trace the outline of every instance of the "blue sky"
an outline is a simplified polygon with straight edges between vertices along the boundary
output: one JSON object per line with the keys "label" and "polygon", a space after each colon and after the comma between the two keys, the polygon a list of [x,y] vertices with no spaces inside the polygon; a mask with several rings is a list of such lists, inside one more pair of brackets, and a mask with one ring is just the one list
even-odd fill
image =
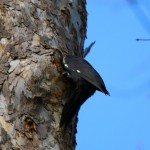
{"label": "blue sky", "polygon": [[93,0],[87,0],[88,21],[87,36],[85,46],[88,46],[92,41],[96,40],[96,43],[89,54],[86,58],[100,74],[104,80],[108,90],[112,96],[107,96],[97,91],[82,107],[79,114],[79,118],[77,140],[77,146],[76,150],[150,150],[150,66],[150,41],[142,42],[144,41],[137,42],[136,38],[145,38],[150,39],[150,4],[149,0],[135,1],[137,0]]}

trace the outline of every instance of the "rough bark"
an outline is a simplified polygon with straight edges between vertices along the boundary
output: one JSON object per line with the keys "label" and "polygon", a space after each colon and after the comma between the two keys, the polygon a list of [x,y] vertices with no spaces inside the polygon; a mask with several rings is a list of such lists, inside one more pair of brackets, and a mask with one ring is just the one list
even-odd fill
{"label": "rough bark", "polygon": [[62,57],[60,50],[64,53],[69,53],[80,56],[83,54],[83,47],[86,31],[86,15],[85,0],[53,0],[55,1],[47,0],[0,0],[0,128],[0,149],[5,150],[5,149],[28,150],[44,150],[48,149],[53,150],[71,150],[75,149],[76,118],[73,121],[66,133],[59,126],[62,109],[69,95],[74,88],[70,82],[62,75],[63,71],[61,59]]}

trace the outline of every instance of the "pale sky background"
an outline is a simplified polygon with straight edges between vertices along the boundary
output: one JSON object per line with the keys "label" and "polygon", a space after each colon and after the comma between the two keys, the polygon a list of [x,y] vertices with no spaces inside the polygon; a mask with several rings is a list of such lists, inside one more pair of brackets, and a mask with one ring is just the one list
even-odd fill
{"label": "pale sky background", "polygon": [[104,80],[107,88],[111,95],[112,96],[107,96],[97,91],[82,107],[79,114],[79,118],[76,150],[150,150],[150,41],[143,41],[137,42],[136,39],[141,38],[150,39],[150,0],[109,0],[87,0],[88,21],[87,36],[85,47],[89,45],[92,41],[96,40],[96,43],[89,54],[86,58],[100,74]]}

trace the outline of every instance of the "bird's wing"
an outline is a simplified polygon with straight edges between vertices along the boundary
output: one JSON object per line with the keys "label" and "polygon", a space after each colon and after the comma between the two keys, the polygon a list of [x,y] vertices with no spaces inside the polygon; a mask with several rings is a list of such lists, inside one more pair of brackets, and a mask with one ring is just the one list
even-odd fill
{"label": "bird's wing", "polygon": [[106,93],[104,94],[109,94],[106,88],[103,80],[99,74],[92,66],[92,65],[82,58],[75,56],[68,55],[65,57],[65,61],[68,66],[68,70],[70,69],[76,71],[79,75],[80,77],[84,79],[90,83],[94,86],[96,87],[96,89],[100,91]]}

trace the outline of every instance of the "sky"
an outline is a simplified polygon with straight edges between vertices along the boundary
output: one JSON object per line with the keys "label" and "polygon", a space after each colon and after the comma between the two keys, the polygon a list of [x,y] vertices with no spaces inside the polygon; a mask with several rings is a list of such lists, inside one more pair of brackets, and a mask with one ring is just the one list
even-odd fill
{"label": "sky", "polygon": [[87,47],[91,42],[96,41],[96,43],[86,58],[99,73],[102,77],[111,96],[105,96],[104,94],[97,91],[94,96],[90,97],[84,105],[80,108],[79,117],[77,139],[77,145],[76,150],[150,150],[150,41],[136,41],[136,39],[150,39],[150,0],[144,0],[140,1],[136,0],[87,0],[88,21],[87,28],[87,38],[85,42],[85,47]]}

